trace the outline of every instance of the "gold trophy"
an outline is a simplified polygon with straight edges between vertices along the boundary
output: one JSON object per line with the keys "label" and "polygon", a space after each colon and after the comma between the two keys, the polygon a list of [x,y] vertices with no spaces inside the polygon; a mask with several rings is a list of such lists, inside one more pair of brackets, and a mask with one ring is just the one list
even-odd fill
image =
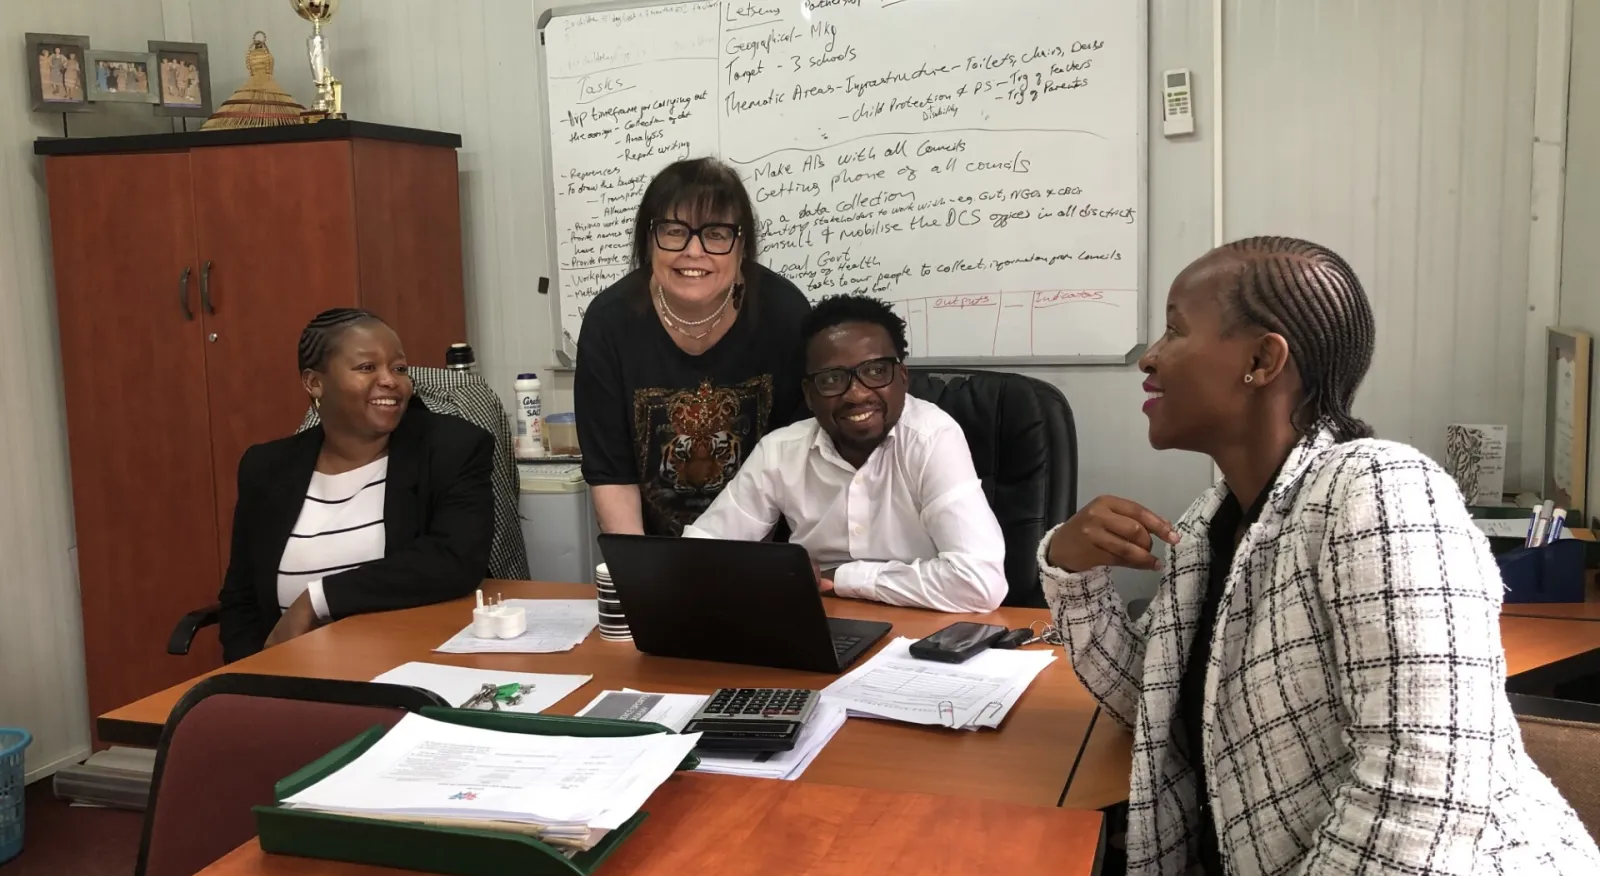
{"label": "gold trophy", "polygon": [[321,28],[335,16],[341,0],[288,0],[297,15],[313,24],[313,34],[307,42],[309,60],[317,93],[316,99],[305,115],[308,122],[324,119],[342,119],[346,117],[342,110],[342,84],[331,75],[327,62],[327,43]]}

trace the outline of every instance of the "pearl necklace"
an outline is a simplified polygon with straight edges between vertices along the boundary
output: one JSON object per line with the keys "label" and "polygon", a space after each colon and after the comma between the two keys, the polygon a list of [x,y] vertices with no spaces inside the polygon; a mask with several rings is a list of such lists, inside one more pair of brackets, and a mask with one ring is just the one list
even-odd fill
{"label": "pearl necklace", "polygon": [[[737,283],[730,286],[721,303],[713,313],[702,319],[692,321],[681,318],[671,310],[664,293],[664,289],[652,280],[656,297],[667,325],[692,340],[701,340],[710,335],[717,327],[733,296],[733,291]],[[704,331],[696,333],[689,329],[707,325]]]}

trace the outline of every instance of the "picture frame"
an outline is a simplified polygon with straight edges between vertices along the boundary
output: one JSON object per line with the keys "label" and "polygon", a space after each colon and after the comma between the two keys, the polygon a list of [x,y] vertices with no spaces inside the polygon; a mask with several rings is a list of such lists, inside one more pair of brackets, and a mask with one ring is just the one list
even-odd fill
{"label": "picture frame", "polygon": [[147,44],[148,51],[155,56],[158,75],[157,101],[153,110],[155,115],[165,117],[210,117],[213,109],[207,44],[150,40]]}
{"label": "picture frame", "polygon": [[90,102],[144,103],[151,104],[159,101],[159,77],[155,54],[146,52],[104,51],[90,50],[85,52],[87,74],[84,82]]}
{"label": "picture frame", "polygon": [[50,113],[91,112],[95,109],[90,99],[87,76],[90,38],[85,35],[30,33],[25,34],[25,59],[27,63],[30,100],[33,111]]}
{"label": "picture frame", "polygon": [[1544,481],[1544,498],[1567,510],[1568,520],[1588,521],[1587,489],[1590,418],[1590,395],[1593,340],[1590,334],[1581,330],[1553,327],[1547,333],[1547,391]]}

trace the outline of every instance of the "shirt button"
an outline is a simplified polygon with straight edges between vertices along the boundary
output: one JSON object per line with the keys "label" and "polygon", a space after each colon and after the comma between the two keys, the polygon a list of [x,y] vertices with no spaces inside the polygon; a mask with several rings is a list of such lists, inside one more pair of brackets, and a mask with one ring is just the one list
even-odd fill
{"label": "shirt button", "polygon": [[858,535],[864,534],[864,527],[858,524],[853,526],[852,529],[853,534]]}

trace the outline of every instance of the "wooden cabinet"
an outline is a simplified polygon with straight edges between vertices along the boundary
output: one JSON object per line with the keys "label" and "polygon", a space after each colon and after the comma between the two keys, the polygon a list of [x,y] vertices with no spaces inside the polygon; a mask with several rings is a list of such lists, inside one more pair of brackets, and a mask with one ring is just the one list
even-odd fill
{"label": "wooden cabinet", "polygon": [[182,614],[214,602],[226,566],[239,460],[247,446],[293,433],[308,406],[295,369],[298,334],[310,318],[327,307],[364,306],[393,324],[414,364],[441,365],[448,345],[465,339],[455,136],[341,121],[305,127],[38,142],[48,190],[91,714],[100,714],[221,664],[215,634],[202,633],[186,658],[166,655],[167,637]]}

